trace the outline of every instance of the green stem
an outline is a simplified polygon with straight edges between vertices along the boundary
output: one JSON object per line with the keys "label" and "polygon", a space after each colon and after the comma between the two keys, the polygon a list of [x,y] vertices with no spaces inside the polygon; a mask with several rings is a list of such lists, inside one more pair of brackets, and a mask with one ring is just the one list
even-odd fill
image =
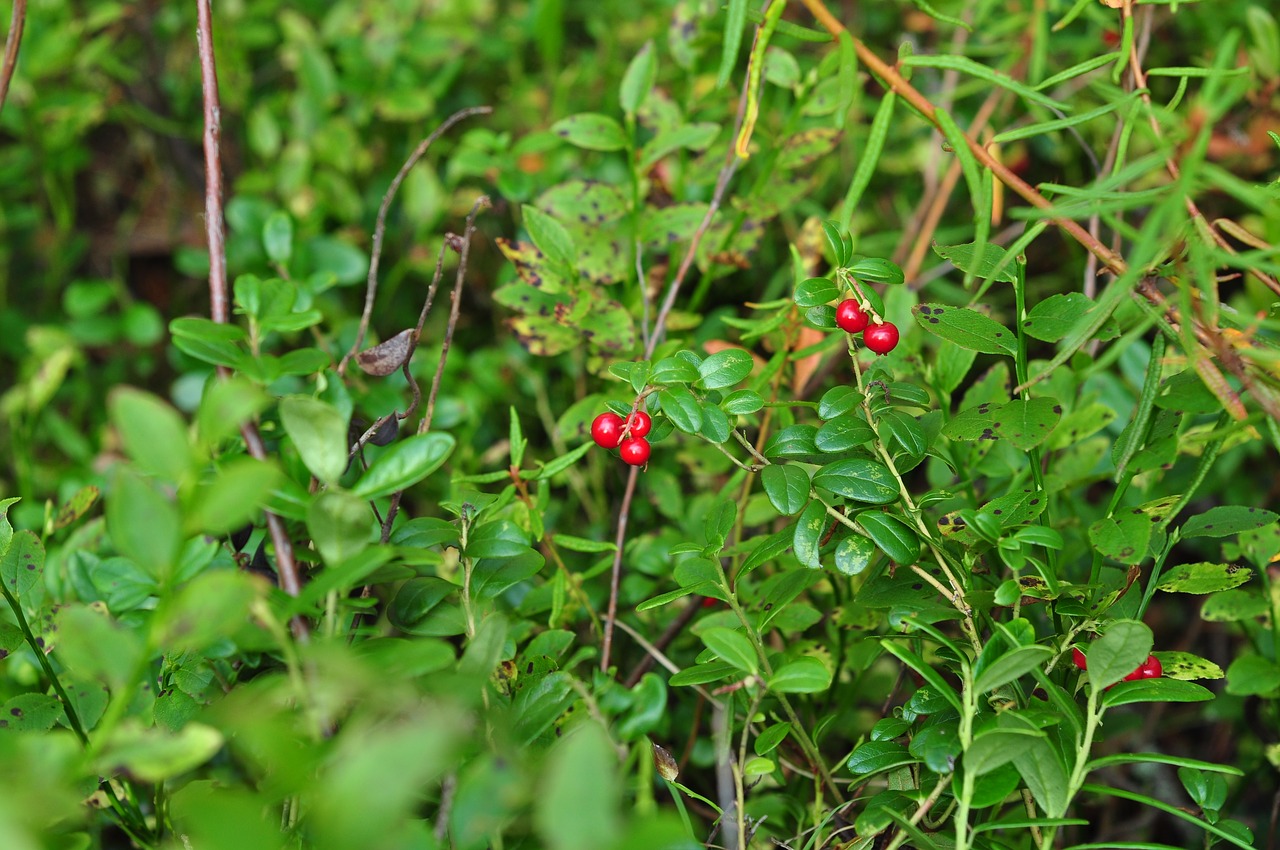
{"label": "green stem", "polygon": [[63,705],[68,723],[83,745],[87,747],[89,740],[72,703],[60,680],[31,630],[21,606],[4,583],[0,581],[0,589],[14,614],[24,638],[32,650]]}

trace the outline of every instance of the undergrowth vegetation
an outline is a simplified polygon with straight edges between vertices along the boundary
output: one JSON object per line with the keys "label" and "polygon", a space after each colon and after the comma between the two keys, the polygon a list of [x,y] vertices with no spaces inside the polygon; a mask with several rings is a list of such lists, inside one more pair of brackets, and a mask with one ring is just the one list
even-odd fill
{"label": "undergrowth vegetation", "polygon": [[634,848],[1130,848],[1274,846],[1280,804],[1280,428],[1280,27],[1266,3],[1091,0],[866,3],[577,0],[136,4],[0,3],[11,26],[0,84],[0,429],[0,846],[10,850]]}

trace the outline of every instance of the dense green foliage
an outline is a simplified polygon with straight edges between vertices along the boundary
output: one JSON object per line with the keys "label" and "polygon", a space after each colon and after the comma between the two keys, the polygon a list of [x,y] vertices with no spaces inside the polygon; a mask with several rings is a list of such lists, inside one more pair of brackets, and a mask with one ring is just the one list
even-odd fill
{"label": "dense green foliage", "polygon": [[[1280,806],[1280,444],[1280,123],[1280,26],[1260,1],[868,3],[768,2],[229,2],[213,8],[221,113],[231,321],[211,320],[196,4],[32,3],[0,132],[0,586],[0,848],[279,848],[980,848],[1268,846]],[[593,418],[644,409],[652,415],[652,457],[633,468],[589,437]],[[388,196],[405,158],[456,110],[486,105],[447,129]],[[872,326],[851,335],[836,327],[836,306],[853,298]],[[377,287],[365,335],[366,276],[377,255]],[[389,202],[380,257],[373,235]]]}

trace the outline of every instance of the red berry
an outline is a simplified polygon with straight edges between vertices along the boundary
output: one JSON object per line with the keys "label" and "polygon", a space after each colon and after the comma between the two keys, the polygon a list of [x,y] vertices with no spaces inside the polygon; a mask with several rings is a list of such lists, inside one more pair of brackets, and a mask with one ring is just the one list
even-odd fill
{"label": "red berry", "polygon": [[892,322],[883,322],[885,323],[868,326],[863,332],[863,339],[867,348],[880,355],[886,354],[893,350],[898,343],[900,336],[898,328]]}
{"label": "red berry", "polygon": [[1140,665],[1139,667],[1124,677],[1123,681],[1134,681],[1143,678],[1141,671],[1144,665]]}
{"label": "red berry", "polygon": [[629,434],[630,437],[646,437],[652,428],[652,420],[649,414],[643,411],[636,411],[628,416],[626,420],[626,426],[630,429]]}
{"label": "red berry", "polygon": [[1087,660],[1085,654],[1079,649],[1073,646],[1072,651],[1072,661],[1077,668],[1081,670],[1087,670]]}
{"label": "red berry", "polygon": [[618,447],[622,439],[623,419],[619,416],[611,412],[605,412],[596,417],[591,426],[591,432],[592,438],[597,445],[610,449]]}
{"label": "red berry", "polygon": [[620,446],[620,453],[623,461],[632,466],[643,466],[649,459],[651,450],[648,441],[642,437],[632,437],[623,441]]}
{"label": "red berry", "polygon": [[1140,678],[1162,678],[1163,670],[1161,662],[1154,656],[1149,656],[1147,660],[1138,668],[1141,675]]}
{"label": "red berry", "polygon": [[702,598],[701,605],[704,608],[711,608],[716,606],[720,602],[716,598],[707,596]]}
{"label": "red berry", "polygon": [[863,330],[868,326],[870,318],[855,299],[846,299],[839,304],[836,309],[836,323],[840,328],[849,333],[856,333]]}

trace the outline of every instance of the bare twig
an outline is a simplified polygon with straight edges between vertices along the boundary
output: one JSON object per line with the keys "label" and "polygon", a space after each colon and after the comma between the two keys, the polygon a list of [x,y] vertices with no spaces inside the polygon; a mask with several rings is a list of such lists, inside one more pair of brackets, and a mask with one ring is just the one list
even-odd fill
{"label": "bare twig", "polygon": [[[213,40],[210,0],[197,0],[198,23],[197,36],[201,73],[204,126],[203,142],[206,172],[205,215],[206,231],[210,260],[209,282],[211,317],[217,323],[229,322],[229,307],[223,221],[223,181],[220,157],[220,108]],[[300,593],[300,579],[291,541],[281,518],[269,511],[264,511],[269,532],[275,551],[280,588],[293,597]],[[240,427],[249,455],[261,461],[268,457],[255,421],[249,420]],[[308,627],[302,617],[295,615],[290,624],[295,638],[305,641],[308,637]],[[225,378],[229,372],[221,367],[218,373]]]}
{"label": "bare twig", "polygon": [[15,0],[11,12],[11,23],[6,39],[3,62],[0,66],[0,110],[2,110],[7,97],[9,86],[16,68],[16,64],[25,21],[26,5],[26,0]]}
{"label": "bare twig", "polygon": [[[666,628],[653,644],[654,649],[660,652],[664,650],[671,642],[692,620],[702,606],[702,601],[699,597],[693,596],[677,616]],[[650,653],[644,656],[624,682],[624,686],[629,689],[634,687],[652,666],[657,657]]]}
{"label": "bare twig", "polygon": [[365,302],[356,338],[351,348],[343,358],[338,367],[338,375],[345,375],[346,365],[362,346],[367,332],[378,287],[377,274],[385,231],[386,216],[390,205],[401,183],[411,169],[426,152],[435,140],[459,121],[474,115],[492,113],[492,107],[480,106],[460,110],[449,117],[433,132],[420,143],[403,164],[384,195],[377,214],[367,281]]}

